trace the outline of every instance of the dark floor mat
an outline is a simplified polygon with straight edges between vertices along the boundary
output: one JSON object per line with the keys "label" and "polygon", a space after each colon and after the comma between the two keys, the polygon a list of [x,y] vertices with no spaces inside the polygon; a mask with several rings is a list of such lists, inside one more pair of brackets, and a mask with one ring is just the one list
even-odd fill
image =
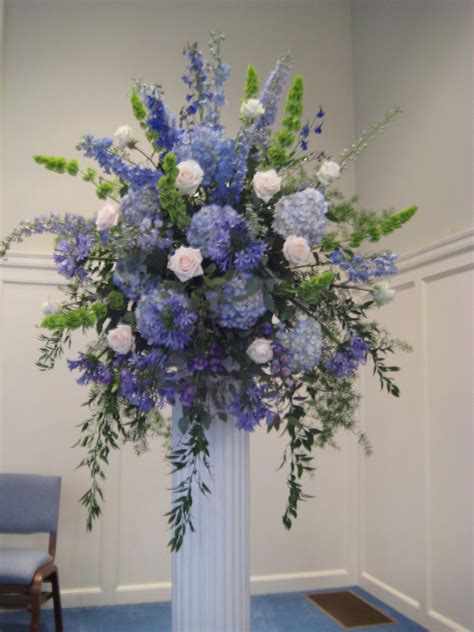
{"label": "dark floor mat", "polygon": [[350,591],[337,591],[331,592],[310,594],[306,596],[310,600],[338,623],[347,628],[353,628],[365,626],[385,624],[393,624],[395,621]]}

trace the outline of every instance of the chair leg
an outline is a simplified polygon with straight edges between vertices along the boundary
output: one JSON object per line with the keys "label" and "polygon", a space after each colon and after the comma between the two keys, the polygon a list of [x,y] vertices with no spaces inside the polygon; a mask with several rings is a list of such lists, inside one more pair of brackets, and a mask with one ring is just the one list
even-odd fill
{"label": "chair leg", "polygon": [[58,572],[54,572],[51,577],[53,597],[54,610],[55,622],[55,628],[56,632],[63,632],[62,612],[61,607],[61,603]]}
{"label": "chair leg", "polygon": [[41,596],[41,590],[36,590],[32,592],[31,613],[31,632],[40,632],[40,618]]}

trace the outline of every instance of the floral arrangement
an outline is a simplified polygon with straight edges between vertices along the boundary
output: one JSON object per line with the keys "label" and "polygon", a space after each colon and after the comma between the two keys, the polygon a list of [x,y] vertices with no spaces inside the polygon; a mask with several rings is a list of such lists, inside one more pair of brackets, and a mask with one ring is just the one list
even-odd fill
{"label": "floral arrangement", "polygon": [[[148,435],[166,433],[167,426],[160,413],[165,405],[182,404],[181,441],[167,454],[173,468],[188,472],[178,489],[169,516],[172,550],[178,550],[191,523],[192,492],[195,484],[205,494],[210,490],[196,473],[200,462],[210,468],[206,431],[210,423],[231,423],[248,433],[261,424],[287,438],[283,461],[288,467],[288,500],[282,521],[289,529],[305,496],[300,479],[313,470],[312,449],[332,444],[338,427],[354,430],[368,450],[368,441],[356,428],[355,415],[359,398],[354,383],[358,368],[370,357],[381,386],[396,397],[400,393],[391,376],[399,368],[387,364],[387,357],[404,343],[392,338],[369,317],[369,311],[391,300],[395,293],[384,279],[396,273],[396,256],[385,250],[357,252],[364,241],[373,244],[407,222],[417,209],[377,212],[360,209],[356,198],[344,199],[334,186],[344,169],[400,111],[396,108],[335,159],[318,148],[326,114],[320,106],[311,120],[303,120],[303,78],[296,74],[289,89],[280,127],[274,131],[280,99],[290,74],[291,60],[287,54],[277,62],[261,91],[255,67],[248,67],[237,135],[229,139],[219,117],[226,102],[222,87],[230,72],[220,55],[221,35],[212,34],[208,61],[196,44],[186,46],[185,104],[176,118],[166,107],[161,86],[135,82],[130,101],[143,140],[126,124],[111,137],[84,136],[76,148],[102,168],[80,167],[76,160],[39,155],[34,160],[52,171],[81,177],[96,188],[98,198],[107,201],[92,220],[73,214],[43,216],[23,223],[4,240],[0,252],[4,256],[12,243],[34,233],[55,233],[54,259],[58,272],[66,278],[64,302],[47,301],[44,307],[42,346],[38,367],[50,370],[77,329],[95,330],[94,341],[67,365],[80,373],[78,383],[90,386],[90,417],[82,424],[79,444],[87,451],[82,463],[90,469],[92,484],[81,500],[88,510],[88,527],[100,513],[101,483],[109,454],[124,439],[144,449]],[[219,415],[209,414],[211,404]]]}

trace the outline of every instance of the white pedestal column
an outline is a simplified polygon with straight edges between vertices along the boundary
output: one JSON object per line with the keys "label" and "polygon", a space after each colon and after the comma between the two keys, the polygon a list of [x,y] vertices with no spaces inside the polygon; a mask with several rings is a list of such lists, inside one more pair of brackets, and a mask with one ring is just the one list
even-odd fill
{"label": "white pedestal column", "polygon": [[[213,494],[204,496],[195,488],[193,495],[193,522],[195,533],[187,531],[182,548],[173,555],[173,579],[172,602],[173,632],[250,632],[250,626],[249,474],[249,433],[236,429],[232,419],[225,423],[216,418],[206,433],[209,444],[213,479],[209,485]],[[181,415],[179,407],[173,409],[173,429],[175,446],[180,434],[177,423]],[[173,486],[179,483],[183,475],[179,471],[173,475]]]}

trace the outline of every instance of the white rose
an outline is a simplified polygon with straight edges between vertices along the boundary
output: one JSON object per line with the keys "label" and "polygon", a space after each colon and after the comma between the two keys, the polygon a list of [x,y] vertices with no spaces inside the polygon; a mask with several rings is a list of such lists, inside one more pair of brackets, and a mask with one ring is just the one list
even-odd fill
{"label": "white rose", "polygon": [[118,218],[118,209],[113,205],[109,203],[99,210],[96,220],[96,226],[97,230],[102,231],[111,228],[117,224]]}
{"label": "white rose", "polygon": [[318,178],[321,183],[325,186],[329,185],[333,181],[339,178],[340,174],[340,168],[339,164],[333,161],[325,160],[321,165],[317,173]]}
{"label": "white rose", "polygon": [[291,266],[301,266],[313,264],[315,263],[315,259],[308,242],[305,238],[291,235],[285,240],[283,247],[283,254]]}
{"label": "white rose", "polygon": [[242,103],[240,110],[240,114],[244,117],[254,119],[261,115],[266,111],[262,104],[259,100],[254,98],[250,98]]}
{"label": "white rose", "polygon": [[60,312],[61,311],[61,307],[59,302],[54,299],[52,299],[48,297],[48,299],[42,304],[41,308],[44,315],[56,314]]}
{"label": "white rose", "polygon": [[382,283],[375,284],[372,288],[372,295],[375,302],[378,307],[382,306],[392,301],[396,293],[396,290],[392,289],[388,282],[380,282]]}
{"label": "white rose", "polygon": [[194,195],[199,187],[203,179],[204,173],[201,167],[195,160],[190,159],[180,162],[177,166],[179,172],[176,181],[176,188],[182,193],[188,195]]}
{"label": "white rose", "polygon": [[134,142],[134,138],[133,131],[131,127],[127,125],[122,126],[118,127],[113,136],[113,140],[115,145],[123,148],[128,146]]}
{"label": "white rose", "polygon": [[107,335],[107,341],[110,348],[118,354],[126,354],[135,348],[135,343],[133,334],[130,325],[120,324],[116,328],[109,331]]}
{"label": "white rose", "polygon": [[202,256],[200,251],[201,250],[189,247],[182,246],[177,249],[173,255],[169,257],[167,267],[176,274],[180,281],[184,282],[192,278],[203,274],[202,264]]}
{"label": "white rose", "polygon": [[268,202],[274,195],[280,191],[281,187],[281,178],[274,169],[263,172],[256,172],[253,179],[253,188],[256,196],[266,202]]}
{"label": "white rose", "polygon": [[253,361],[258,364],[263,364],[268,362],[273,359],[273,355],[272,344],[270,340],[263,338],[256,338],[249,346],[246,352],[249,357]]}

